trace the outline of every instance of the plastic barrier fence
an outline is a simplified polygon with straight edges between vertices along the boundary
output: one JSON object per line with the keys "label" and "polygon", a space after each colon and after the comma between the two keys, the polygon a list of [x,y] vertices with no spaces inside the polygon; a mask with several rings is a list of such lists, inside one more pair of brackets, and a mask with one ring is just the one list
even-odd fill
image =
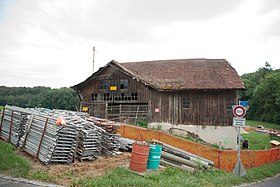
{"label": "plastic barrier fence", "polygon": [[[146,129],[129,125],[123,124],[120,129],[120,133],[123,137],[141,141],[145,141],[155,139],[183,150],[197,155],[213,161],[215,167],[228,172],[232,172],[237,161],[237,151],[233,150],[220,150],[213,148],[208,147],[200,144],[165,133],[153,130]],[[241,159],[243,166],[247,169],[263,165],[263,164],[272,163],[280,159],[280,148],[272,148],[274,149],[262,150],[241,150]]]}

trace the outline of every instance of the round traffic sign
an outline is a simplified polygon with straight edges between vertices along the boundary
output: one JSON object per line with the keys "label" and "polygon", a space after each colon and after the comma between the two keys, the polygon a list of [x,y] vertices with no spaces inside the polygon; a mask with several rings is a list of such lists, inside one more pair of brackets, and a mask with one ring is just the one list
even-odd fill
{"label": "round traffic sign", "polygon": [[245,116],[246,112],[246,110],[243,106],[237,105],[239,106],[235,106],[233,109],[233,114],[237,117],[241,117]]}

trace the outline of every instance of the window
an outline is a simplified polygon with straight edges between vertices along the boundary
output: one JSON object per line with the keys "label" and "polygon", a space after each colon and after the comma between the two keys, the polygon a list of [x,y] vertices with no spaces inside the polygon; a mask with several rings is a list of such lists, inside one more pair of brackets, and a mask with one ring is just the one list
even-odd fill
{"label": "window", "polygon": [[118,94],[116,94],[114,98],[115,101],[120,101],[121,99],[120,95]]}
{"label": "window", "polygon": [[187,97],[183,97],[183,101],[182,106],[183,104],[183,109],[189,109],[190,107],[190,101]]}
{"label": "window", "polygon": [[103,100],[106,101],[112,101],[112,96],[108,93],[104,93],[103,96]]}
{"label": "window", "polygon": [[107,90],[108,86],[107,85],[107,81],[105,80],[100,80],[100,90]]}
{"label": "window", "polygon": [[93,93],[91,99],[91,101],[97,101],[98,95],[97,93]]}
{"label": "window", "polygon": [[138,93],[131,93],[131,100],[136,100],[134,101],[138,100]]}
{"label": "window", "polygon": [[233,99],[228,99],[226,104],[226,108],[229,110],[232,110],[232,106],[235,105],[235,100]]}
{"label": "window", "polygon": [[120,89],[128,89],[128,79],[120,79]]}

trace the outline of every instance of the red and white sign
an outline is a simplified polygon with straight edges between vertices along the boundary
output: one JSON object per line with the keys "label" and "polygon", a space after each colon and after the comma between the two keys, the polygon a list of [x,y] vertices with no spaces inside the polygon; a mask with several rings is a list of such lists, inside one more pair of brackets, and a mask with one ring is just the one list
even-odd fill
{"label": "red and white sign", "polygon": [[246,110],[243,106],[237,105],[235,107],[234,105],[233,112],[234,116],[238,117],[242,117],[245,116],[246,112]]}
{"label": "red and white sign", "polygon": [[160,110],[159,108],[155,108],[155,112],[157,113],[161,111]]}

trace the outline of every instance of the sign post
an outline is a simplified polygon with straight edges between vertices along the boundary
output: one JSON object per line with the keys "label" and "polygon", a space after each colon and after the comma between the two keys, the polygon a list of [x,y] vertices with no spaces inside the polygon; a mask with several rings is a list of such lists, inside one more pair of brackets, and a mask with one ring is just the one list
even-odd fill
{"label": "sign post", "polygon": [[234,173],[239,176],[241,177],[246,175],[246,173],[245,169],[242,164],[240,156],[240,128],[245,126],[246,122],[246,118],[242,118],[245,116],[246,112],[246,108],[242,106],[238,105],[234,105],[233,108],[233,113],[235,117],[233,119],[233,126],[238,127],[238,159],[234,169],[233,172]]}

